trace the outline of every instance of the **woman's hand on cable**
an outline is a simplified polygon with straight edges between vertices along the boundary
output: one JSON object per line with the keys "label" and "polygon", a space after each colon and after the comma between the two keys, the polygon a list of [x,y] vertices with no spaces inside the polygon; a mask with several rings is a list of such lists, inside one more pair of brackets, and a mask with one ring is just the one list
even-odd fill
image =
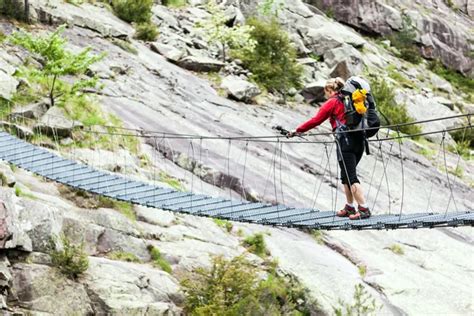
{"label": "woman's hand on cable", "polygon": [[292,131],[290,131],[286,136],[287,138],[291,138],[296,136],[300,136],[302,134],[300,133],[295,130]]}

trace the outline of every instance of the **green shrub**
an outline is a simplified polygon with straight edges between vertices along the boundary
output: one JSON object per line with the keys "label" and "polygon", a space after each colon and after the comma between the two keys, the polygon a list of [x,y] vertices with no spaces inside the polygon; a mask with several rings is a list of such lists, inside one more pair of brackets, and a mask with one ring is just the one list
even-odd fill
{"label": "green shrub", "polygon": [[[54,106],[57,99],[63,101],[70,97],[74,96],[83,95],[86,88],[95,88],[98,83],[98,78],[85,78],[84,75],[91,65],[101,60],[105,55],[94,55],[90,54],[92,48],[87,48],[76,54],[66,49],[67,41],[62,35],[65,29],[65,25],[61,25],[56,31],[46,37],[34,36],[24,31],[14,33],[9,39],[11,43],[21,46],[33,54],[37,55],[42,61],[42,67],[38,69],[29,68],[26,72],[30,72],[30,75],[36,77],[39,82],[46,83],[47,91],[51,106]],[[71,84],[67,84],[62,79],[67,76]]]}
{"label": "green shrub", "polygon": [[158,248],[155,247],[149,244],[148,248],[152,261],[153,265],[160,268],[164,271],[171,274],[172,273],[172,269],[169,263],[163,258],[162,259],[161,253]]}
{"label": "green shrub", "polygon": [[393,34],[389,37],[391,44],[399,51],[398,57],[403,59],[414,64],[419,64],[422,60],[421,54],[419,49],[416,45],[415,41],[416,35],[416,30],[413,25],[411,18],[408,15],[404,14],[402,16],[402,28],[400,31]]}
{"label": "green shrub", "polygon": [[259,233],[249,236],[243,241],[243,245],[251,252],[261,257],[268,255],[268,251],[266,248],[266,246],[263,234]]}
{"label": "green shrub", "polygon": [[351,304],[344,303],[343,301],[339,301],[339,307],[333,309],[336,316],[357,316],[376,315],[376,311],[381,308],[376,305],[375,301],[372,297],[367,291],[362,284],[357,284],[355,287],[355,291],[353,297],[353,303]]}
{"label": "green shrub", "polygon": [[226,220],[223,220],[215,218],[214,220],[215,224],[222,228],[225,228],[227,232],[231,232],[233,228],[233,224],[230,222]]}
{"label": "green shrub", "polygon": [[403,255],[404,253],[404,251],[402,247],[398,244],[395,244],[391,245],[388,249],[394,253],[398,255]]}
{"label": "green shrub", "polygon": [[228,47],[235,50],[237,49],[250,55],[253,51],[255,46],[255,41],[251,37],[252,27],[247,25],[238,25],[228,26],[229,18],[223,9],[217,5],[216,0],[209,0],[207,4],[207,10],[210,14],[208,18],[203,21],[198,21],[194,27],[202,29],[207,41],[211,44],[218,45],[221,49],[222,56],[224,63],[226,60],[226,54]]}
{"label": "green shrub", "polygon": [[225,316],[242,315],[309,315],[309,311],[305,310],[306,304],[305,291],[270,272],[266,280],[260,281],[255,266],[254,268],[248,260],[240,256],[229,261],[221,257],[212,258],[212,265],[210,269],[199,268],[195,270],[192,278],[188,278],[182,281],[186,296],[185,301],[185,312],[190,315],[221,315]]}
{"label": "green shrub", "polygon": [[112,6],[115,13],[119,18],[125,21],[130,23],[134,22],[139,23],[149,22],[152,14],[151,10],[154,2],[153,0],[112,0]]}
{"label": "green shrub", "polygon": [[[389,125],[414,122],[413,118],[409,116],[406,109],[406,105],[398,105],[395,101],[395,95],[392,87],[388,85],[384,79],[373,79],[371,82],[371,89],[377,104],[377,110],[382,113],[381,117],[382,125]],[[419,126],[415,125],[408,125],[406,126],[401,126],[399,131],[408,134],[415,134],[420,133],[421,130]]]}
{"label": "green shrub", "polygon": [[146,41],[155,41],[159,33],[157,28],[156,25],[151,22],[145,22],[136,25],[136,30],[135,37],[138,39]]}
{"label": "green shrub", "polygon": [[429,63],[429,69],[436,74],[450,82],[454,87],[467,95],[467,100],[474,103],[474,79],[466,77],[459,73],[455,71],[444,66],[440,60],[434,60]]}
{"label": "green shrub", "polygon": [[107,257],[112,260],[116,260],[129,262],[140,263],[141,261],[139,258],[134,255],[134,254],[121,251],[114,251],[112,252],[107,254]]}
{"label": "green shrub", "polygon": [[252,54],[244,51],[234,51],[232,54],[242,60],[244,66],[252,72],[252,78],[255,82],[271,92],[278,92],[286,96],[288,92],[291,88],[302,89],[302,79],[303,67],[296,62],[296,50],[292,45],[287,33],[281,27],[276,19],[272,19],[269,21],[262,21],[255,18],[250,18],[247,23],[252,27],[251,36],[257,43]]}
{"label": "green shrub", "polygon": [[27,21],[28,19],[27,12],[25,9],[24,0],[0,0],[0,13],[8,17],[10,17],[18,20]]}
{"label": "green shrub", "polygon": [[172,7],[176,8],[183,7],[187,5],[187,0],[162,0],[162,4],[168,7]]}
{"label": "green shrub", "polygon": [[50,242],[50,254],[52,261],[53,266],[57,267],[60,271],[68,277],[75,279],[84,272],[88,269],[89,261],[88,257],[84,250],[84,243],[77,245],[72,244],[70,240],[64,235],[61,236],[62,249],[57,250],[56,245],[56,238],[52,238]]}

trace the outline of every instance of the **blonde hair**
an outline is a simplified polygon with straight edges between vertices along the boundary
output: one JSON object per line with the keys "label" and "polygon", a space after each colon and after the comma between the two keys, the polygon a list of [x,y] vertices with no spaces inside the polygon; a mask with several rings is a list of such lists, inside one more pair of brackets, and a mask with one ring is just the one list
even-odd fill
{"label": "blonde hair", "polygon": [[330,89],[336,92],[338,92],[342,89],[345,84],[345,82],[342,78],[338,77],[336,78],[332,78],[327,81],[325,87],[325,89]]}

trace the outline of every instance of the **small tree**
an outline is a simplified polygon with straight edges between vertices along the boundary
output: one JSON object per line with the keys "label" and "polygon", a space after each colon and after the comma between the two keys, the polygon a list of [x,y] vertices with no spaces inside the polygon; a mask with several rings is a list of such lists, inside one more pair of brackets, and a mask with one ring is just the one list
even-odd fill
{"label": "small tree", "polygon": [[244,66],[250,70],[253,74],[253,79],[268,90],[279,92],[285,97],[291,88],[301,89],[302,85],[302,77],[303,67],[296,62],[296,50],[292,45],[287,33],[281,28],[277,20],[263,21],[253,18],[248,20],[248,25],[252,26],[251,36],[257,43],[252,54],[242,51],[236,51],[235,53],[243,62]]}
{"label": "small tree", "polygon": [[272,16],[270,15],[278,16],[279,11],[283,9],[285,0],[264,0],[260,5],[258,9],[261,14],[265,16]]}
{"label": "small tree", "polygon": [[247,25],[236,25],[229,27],[227,24],[229,19],[221,8],[216,4],[215,0],[208,0],[207,9],[210,14],[210,18],[201,22],[196,23],[196,28],[202,28],[204,31],[206,39],[210,44],[215,44],[220,45],[224,63],[226,59],[226,48],[236,49],[240,49],[250,53],[254,50],[256,43],[251,37],[251,33],[254,27]]}
{"label": "small tree", "polygon": [[75,279],[84,272],[88,269],[89,264],[89,260],[87,254],[84,250],[84,244],[76,245],[72,244],[70,240],[64,235],[61,235],[61,239],[62,249],[57,249],[56,244],[56,238],[52,238],[50,241],[50,253],[53,265],[59,269],[65,275],[70,278]]}
{"label": "small tree", "polygon": [[152,14],[151,10],[154,3],[154,0],[112,0],[112,6],[115,13],[119,18],[127,22],[132,23],[130,22],[142,23],[149,22]]}
{"label": "small tree", "polygon": [[422,59],[420,52],[415,42],[416,34],[416,30],[411,19],[408,15],[404,14],[402,16],[402,29],[398,32],[390,36],[389,38],[393,46],[397,48],[399,52],[399,57],[407,61],[415,64],[419,64]]}
{"label": "small tree", "polygon": [[65,48],[67,40],[61,36],[65,29],[65,26],[60,26],[55,32],[45,37],[36,37],[23,31],[15,33],[10,37],[10,41],[14,44],[21,46],[37,56],[43,68],[36,70],[38,76],[46,79],[48,84],[50,104],[54,106],[58,98],[65,98],[68,96],[76,94],[83,94],[83,89],[96,87],[98,81],[97,78],[85,78],[75,79],[72,85],[67,88],[61,78],[68,75],[82,76],[91,65],[100,60],[105,56],[104,54],[98,55],[90,55],[91,48],[87,48],[76,54],[69,51]]}

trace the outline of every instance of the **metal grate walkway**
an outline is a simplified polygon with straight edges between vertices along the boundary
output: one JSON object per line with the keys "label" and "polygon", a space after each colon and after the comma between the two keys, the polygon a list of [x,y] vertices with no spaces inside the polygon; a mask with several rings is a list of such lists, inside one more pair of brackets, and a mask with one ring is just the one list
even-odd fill
{"label": "metal grate walkway", "polygon": [[119,175],[94,169],[86,165],[62,158],[40,147],[35,146],[17,138],[5,132],[0,132],[0,159],[46,178],[71,187],[115,199],[154,208],[200,216],[220,218],[235,221],[278,226],[334,230],[335,229],[353,230],[370,229],[428,228],[448,226],[454,227],[469,225],[474,225],[474,212],[466,212],[448,213],[444,215],[429,213],[424,213],[401,215],[374,215],[369,219],[353,221],[336,217],[334,212],[322,211],[304,208],[293,208],[282,205],[273,205],[261,203],[252,203],[178,191],[128,179]]}

